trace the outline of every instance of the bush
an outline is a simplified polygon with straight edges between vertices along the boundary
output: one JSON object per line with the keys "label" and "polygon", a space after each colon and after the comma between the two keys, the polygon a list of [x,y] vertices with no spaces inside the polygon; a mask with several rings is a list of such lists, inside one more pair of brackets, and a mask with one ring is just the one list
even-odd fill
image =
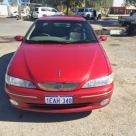
{"label": "bush", "polygon": [[[73,15],[73,13],[74,12],[70,11],[69,10],[68,15]],[[63,11],[64,15],[66,15],[67,11]]]}

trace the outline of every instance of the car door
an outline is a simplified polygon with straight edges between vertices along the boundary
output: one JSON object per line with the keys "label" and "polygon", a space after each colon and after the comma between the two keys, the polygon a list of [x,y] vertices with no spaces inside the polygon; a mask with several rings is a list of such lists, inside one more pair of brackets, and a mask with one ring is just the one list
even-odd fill
{"label": "car door", "polygon": [[57,13],[58,11],[54,9],[51,9],[51,11],[52,13],[50,14],[55,15],[59,15]]}
{"label": "car door", "polygon": [[50,9],[46,8],[43,8],[42,11],[42,15],[44,16],[48,16],[53,15],[50,13],[52,13]]}
{"label": "car door", "polygon": [[46,16],[46,9],[45,8],[41,8],[40,15],[40,17]]}
{"label": "car door", "polygon": [[93,11],[94,10],[90,8],[89,11],[90,17],[93,18],[94,16]]}
{"label": "car door", "polygon": [[136,13],[135,13],[131,16],[136,16]]}
{"label": "car door", "polygon": [[84,16],[84,8],[80,8],[82,9],[79,9],[77,15],[82,16]]}

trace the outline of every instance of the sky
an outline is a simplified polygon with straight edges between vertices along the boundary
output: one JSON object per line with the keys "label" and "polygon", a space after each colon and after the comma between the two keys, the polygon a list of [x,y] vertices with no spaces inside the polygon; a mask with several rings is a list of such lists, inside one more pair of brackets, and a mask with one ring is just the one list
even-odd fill
{"label": "sky", "polygon": [[4,0],[3,3],[8,5],[8,0]]}
{"label": "sky", "polygon": [[[4,0],[3,3],[7,5],[9,4],[8,1],[9,0]],[[19,0],[17,0],[17,1],[18,1]]]}

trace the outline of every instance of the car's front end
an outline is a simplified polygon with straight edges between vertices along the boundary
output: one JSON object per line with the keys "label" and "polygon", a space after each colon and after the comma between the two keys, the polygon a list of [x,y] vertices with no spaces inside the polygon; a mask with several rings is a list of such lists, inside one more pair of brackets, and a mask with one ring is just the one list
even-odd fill
{"label": "car's front end", "polygon": [[[48,17],[40,19],[36,22],[34,24],[24,38],[21,45],[13,57],[8,67],[5,79],[5,88],[10,104],[15,107],[20,109],[32,111],[43,112],[54,112],[58,113],[65,112],[76,112],[92,110],[106,106],[110,102],[113,91],[113,76],[111,66],[108,59],[99,42],[97,37],[87,22],[83,18],[79,17],[70,17],[60,16],[58,17]],[[22,41],[22,37],[18,36],[17,39]],[[84,28],[83,34],[81,33]],[[47,33],[43,33],[44,30]],[[69,37],[66,36],[68,33]],[[69,29],[71,31],[69,34]]]}
{"label": "car's front end", "polygon": [[[70,92],[72,91],[66,91],[68,92],[62,91],[52,92],[37,90],[39,89],[33,89],[21,88],[13,86],[6,84],[6,91],[10,104],[15,107],[20,109],[32,111],[43,112],[54,112],[58,113],[65,112],[74,112],[87,111],[99,108],[101,108],[109,104],[113,90],[113,83],[109,84],[111,85],[108,85],[101,87],[85,89],[81,89],[83,88]],[[69,98],[71,97],[73,102],[74,103],[66,104],[46,104],[45,102],[46,96],[50,96],[52,97],[48,100],[52,99],[53,96],[59,97],[63,96]]]}

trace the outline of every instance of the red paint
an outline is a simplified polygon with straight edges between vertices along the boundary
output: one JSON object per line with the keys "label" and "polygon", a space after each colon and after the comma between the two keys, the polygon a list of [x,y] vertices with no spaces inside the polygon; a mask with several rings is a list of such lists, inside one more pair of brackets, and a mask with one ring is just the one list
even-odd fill
{"label": "red paint", "polygon": [[[103,49],[99,42],[92,44],[75,44],[61,45],[41,44],[43,45],[37,44],[30,44],[22,43],[21,45],[12,59],[7,72],[11,76],[27,80],[33,83],[38,89],[33,89],[21,88],[9,85],[6,84],[5,89],[7,93],[9,99],[11,98],[19,103],[19,106],[14,106],[24,110],[28,110],[42,112],[76,112],[90,110],[103,107],[108,104],[101,106],[100,103],[103,100],[108,98],[110,99],[112,94],[113,88],[113,82],[109,85],[94,88],[82,89],[82,87],[87,81],[105,76],[107,76],[112,73],[111,66],[106,54]],[[38,82],[78,82],[80,83],[79,87],[72,91],[51,92],[43,90],[38,86]],[[73,95],[74,99],[74,103],[71,105],[52,105],[52,106],[45,104],[45,95]],[[81,17],[71,16],[70,17],[64,16],[50,16],[52,17],[40,18],[39,20],[70,20],[80,20],[85,21],[85,19]],[[25,97],[22,96],[33,96],[38,98],[33,98]],[[103,41],[107,39],[105,36],[101,37]],[[16,39],[21,40],[21,37],[17,36]],[[81,98],[84,96],[91,96],[86,98]],[[60,76],[58,76],[58,72],[60,69]],[[37,105],[40,104],[40,106]]]}
{"label": "red paint", "polygon": [[133,10],[134,10],[136,9],[132,7],[130,10],[130,6],[128,10],[128,7],[111,7],[110,10],[110,14],[127,14],[131,12]]}
{"label": "red paint", "polygon": [[17,41],[22,41],[23,39],[23,37],[21,36],[15,36],[14,40],[15,39]]}
{"label": "red paint", "polygon": [[58,15],[60,16],[51,16],[39,18],[38,20],[75,20],[80,21],[78,20],[86,21],[86,19],[80,16],[76,16],[72,15],[66,16]]}
{"label": "red paint", "polygon": [[107,39],[107,37],[105,36],[100,36],[99,41],[106,41]]}

